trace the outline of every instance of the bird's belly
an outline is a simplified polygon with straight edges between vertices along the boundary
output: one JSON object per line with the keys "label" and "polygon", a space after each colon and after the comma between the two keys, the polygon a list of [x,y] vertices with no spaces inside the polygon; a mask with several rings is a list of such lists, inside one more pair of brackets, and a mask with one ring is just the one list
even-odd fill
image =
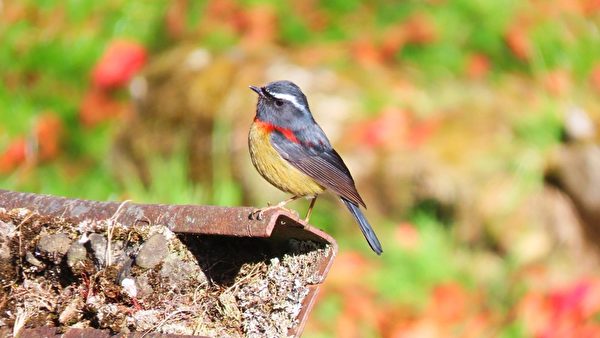
{"label": "bird's belly", "polygon": [[269,182],[276,187],[281,190],[297,196],[305,196],[316,195],[323,192],[325,189],[311,178],[294,167],[288,162],[280,156],[276,149],[270,143],[269,132],[263,130],[254,122],[250,129],[249,138],[249,149],[252,162],[259,173]]}

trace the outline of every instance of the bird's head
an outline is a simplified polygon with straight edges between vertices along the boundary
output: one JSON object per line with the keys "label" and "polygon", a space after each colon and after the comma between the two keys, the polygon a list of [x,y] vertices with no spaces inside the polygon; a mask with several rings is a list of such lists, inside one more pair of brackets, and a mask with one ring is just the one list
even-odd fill
{"label": "bird's head", "polygon": [[306,97],[298,86],[292,82],[288,81],[276,81],[268,84],[262,87],[251,86],[249,87],[259,95],[258,100],[256,116],[259,120],[271,123],[280,126],[293,127],[313,120]]}

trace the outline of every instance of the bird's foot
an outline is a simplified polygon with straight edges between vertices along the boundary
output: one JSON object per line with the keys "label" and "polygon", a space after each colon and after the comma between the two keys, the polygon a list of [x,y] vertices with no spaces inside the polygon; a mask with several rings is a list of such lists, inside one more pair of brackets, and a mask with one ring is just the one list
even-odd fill
{"label": "bird's foot", "polygon": [[250,215],[250,219],[261,220],[263,219],[264,213],[265,213],[272,210],[279,209],[283,209],[293,214],[298,218],[299,216],[297,212],[297,211],[283,207],[280,202],[280,204],[274,205],[269,205],[265,207],[258,209],[253,210]]}
{"label": "bird's foot", "polygon": [[[249,215],[251,219],[255,219],[259,220],[262,219],[263,214],[267,211],[275,209],[282,208],[291,213],[296,215],[296,218],[298,218],[298,214],[297,212],[290,209],[284,208],[284,206],[293,201],[303,196],[292,196],[292,197],[279,203],[276,205],[269,205],[271,204],[267,202],[268,206],[263,208],[254,210],[250,215]],[[256,214],[256,218],[254,217]]]}
{"label": "bird's foot", "polygon": [[269,206],[262,208],[253,210],[250,215],[250,218],[253,219],[258,220],[262,220],[265,212],[279,208],[279,206],[277,205],[269,205]]}

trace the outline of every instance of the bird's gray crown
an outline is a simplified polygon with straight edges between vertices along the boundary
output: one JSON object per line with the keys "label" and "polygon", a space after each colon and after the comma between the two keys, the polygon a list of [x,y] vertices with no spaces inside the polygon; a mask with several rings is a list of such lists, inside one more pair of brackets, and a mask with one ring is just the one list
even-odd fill
{"label": "bird's gray crown", "polygon": [[266,93],[276,99],[283,100],[287,101],[291,103],[297,108],[301,110],[308,110],[308,103],[306,97],[298,86],[290,81],[284,80],[282,81],[278,81],[272,82],[264,86],[263,89]]}

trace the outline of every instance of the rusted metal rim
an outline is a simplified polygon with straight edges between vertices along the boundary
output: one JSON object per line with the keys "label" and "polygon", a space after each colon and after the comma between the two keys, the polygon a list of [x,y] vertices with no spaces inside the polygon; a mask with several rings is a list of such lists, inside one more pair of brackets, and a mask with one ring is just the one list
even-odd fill
{"label": "rusted metal rim", "polygon": [[[0,208],[8,209],[25,208],[43,215],[53,217],[62,217],[70,220],[79,221],[85,220],[98,221],[112,218],[119,223],[132,225],[141,223],[165,225],[176,233],[263,238],[277,242],[289,239],[309,240],[330,245],[329,255],[319,262],[319,284],[309,286],[310,291],[303,301],[301,312],[298,316],[298,326],[290,330],[289,334],[298,337],[302,332],[315,301],[320,285],[325,278],[338,251],[337,243],[331,236],[301,220],[295,215],[282,208],[267,210],[259,221],[249,216],[255,208],[247,207],[229,207],[194,205],[139,204],[128,201],[120,202],[106,202],[65,198],[56,196],[0,190]],[[107,331],[91,329],[72,329],[62,336],[70,337],[82,336],[108,337]],[[22,336],[34,336],[39,333],[45,336],[61,336],[52,328],[26,329]],[[178,335],[151,334],[150,337],[177,337]]]}

